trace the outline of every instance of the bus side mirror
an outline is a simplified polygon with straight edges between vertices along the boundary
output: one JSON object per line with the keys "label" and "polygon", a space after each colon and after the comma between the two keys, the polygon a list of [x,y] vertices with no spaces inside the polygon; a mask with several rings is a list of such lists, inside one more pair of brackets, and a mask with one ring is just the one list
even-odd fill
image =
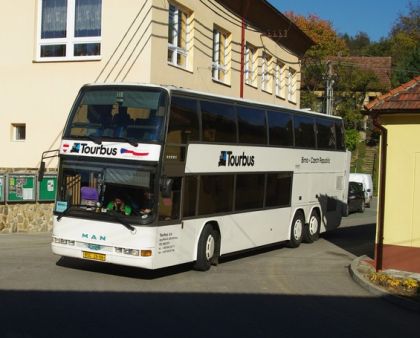
{"label": "bus side mirror", "polygon": [[41,182],[43,180],[45,171],[45,162],[43,161],[41,161],[40,167],[38,173],[38,181]]}
{"label": "bus side mirror", "polygon": [[171,197],[172,188],[173,180],[172,178],[164,177],[161,180],[160,189],[162,197],[167,198]]}

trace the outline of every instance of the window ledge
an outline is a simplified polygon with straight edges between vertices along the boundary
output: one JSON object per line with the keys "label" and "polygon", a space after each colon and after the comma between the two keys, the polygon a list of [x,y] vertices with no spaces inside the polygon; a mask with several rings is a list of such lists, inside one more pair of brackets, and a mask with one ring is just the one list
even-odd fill
{"label": "window ledge", "polygon": [[258,85],[253,85],[255,84],[245,82],[246,85],[254,89],[258,89]]}
{"label": "window ledge", "polygon": [[102,60],[102,56],[93,56],[89,57],[53,57],[39,58],[35,58],[32,63],[47,63],[66,62],[83,62],[96,61],[100,61]]}
{"label": "window ledge", "polygon": [[231,84],[218,80],[214,78],[212,78],[212,81],[215,83],[223,85],[227,87],[231,88]]}
{"label": "window ledge", "polygon": [[272,95],[274,93],[272,91],[264,90],[266,89],[262,89],[261,88],[262,92]]}
{"label": "window ledge", "polygon": [[187,72],[191,74],[194,74],[193,70],[191,70],[185,67],[183,67],[168,61],[168,63],[167,61],[168,66],[173,67],[179,70]]}

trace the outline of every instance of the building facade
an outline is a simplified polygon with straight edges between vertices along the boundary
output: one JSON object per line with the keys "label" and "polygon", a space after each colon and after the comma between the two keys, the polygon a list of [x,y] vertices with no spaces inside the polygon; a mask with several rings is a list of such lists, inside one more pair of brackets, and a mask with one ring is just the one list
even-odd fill
{"label": "building facade", "polygon": [[[242,98],[299,109],[300,93],[300,57],[314,43],[281,13],[264,0],[255,1],[213,0],[118,0],[31,0],[17,3],[3,2],[2,13],[9,13],[0,20],[1,31],[9,33],[0,35],[1,44],[8,47],[0,56],[0,97],[3,103],[0,109],[0,141],[2,152],[0,159],[0,176],[15,173],[36,172],[43,151],[57,149],[68,113],[80,87],[86,83],[105,83],[120,82],[172,85],[215,94]],[[58,162],[50,158],[46,167],[53,171]],[[0,204],[0,208],[6,208],[8,204],[6,197]],[[3,211],[3,230],[10,216],[6,220]]]}
{"label": "building facade", "polygon": [[416,272],[420,272],[420,215],[416,212],[420,202],[420,75],[411,81],[399,87],[394,89],[365,106],[368,112],[373,119],[374,123],[381,131],[379,187],[379,206],[377,223],[376,250],[375,259],[378,270],[387,269],[396,269]]}

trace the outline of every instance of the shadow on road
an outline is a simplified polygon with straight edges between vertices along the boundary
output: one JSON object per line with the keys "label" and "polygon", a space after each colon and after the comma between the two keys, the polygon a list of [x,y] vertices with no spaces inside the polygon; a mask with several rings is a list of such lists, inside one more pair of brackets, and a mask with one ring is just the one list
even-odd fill
{"label": "shadow on road", "polygon": [[[98,292],[53,292],[31,291],[0,291],[0,337],[5,338],[29,337],[33,338],[64,337],[183,337],[242,337],[305,337],[309,335],[319,337],[392,337],[403,336],[414,337],[418,332],[415,323],[418,318],[409,312],[400,320],[382,320],[388,316],[396,316],[399,309],[385,306],[380,299],[368,298],[284,295],[260,294],[186,293]],[[365,317],[368,312],[369,318]]]}
{"label": "shadow on road", "polygon": [[373,258],[374,254],[375,238],[376,224],[367,224],[356,226],[340,228],[326,233],[322,236],[324,239],[357,256],[367,255],[368,257]]}

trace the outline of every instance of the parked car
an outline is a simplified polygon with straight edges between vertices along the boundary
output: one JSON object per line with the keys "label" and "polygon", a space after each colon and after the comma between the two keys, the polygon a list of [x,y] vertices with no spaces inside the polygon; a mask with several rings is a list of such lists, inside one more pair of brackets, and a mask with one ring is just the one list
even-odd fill
{"label": "parked car", "polygon": [[373,184],[372,177],[370,174],[356,173],[350,173],[349,180],[349,181],[354,182],[362,183],[363,184],[363,188],[365,192],[365,206],[369,208],[372,200],[373,194]]}
{"label": "parked car", "polygon": [[364,212],[365,208],[365,191],[364,191],[362,183],[354,182],[349,182],[348,197],[346,208],[344,212],[345,217],[346,216],[352,212]]}

